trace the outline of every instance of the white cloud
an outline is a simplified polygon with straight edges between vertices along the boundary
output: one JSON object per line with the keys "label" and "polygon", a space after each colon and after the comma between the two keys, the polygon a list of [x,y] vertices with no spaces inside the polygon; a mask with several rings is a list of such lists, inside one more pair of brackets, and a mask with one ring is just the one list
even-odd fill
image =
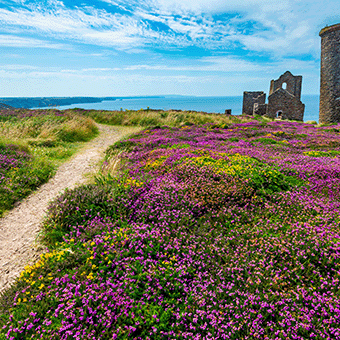
{"label": "white cloud", "polygon": [[83,33],[81,38],[88,43],[97,44],[105,46],[113,46],[125,48],[128,46],[132,46],[136,43],[138,45],[142,43],[139,38],[132,36],[127,35],[127,31],[88,31]]}
{"label": "white cloud", "polygon": [[[262,90],[268,93],[270,80],[277,78],[288,69],[295,75],[303,74],[303,93],[316,93],[318,88],[318,70],[313,62],[303,61],[296,59],[283,59],[275,63],[261,64],[228,56],[201,58],[194,66],[178,66],[173,62],[154,64],[135,64],[134,66],[79,68],[43,67],[44,68],[28,65],[6,65],[0,69],[0,77],[4,80],[0,85],[2,89],[3,96],[54,96],[58,95],[63,96],[87,95],[96,96],[144,95],[161,94],[210,95],[224,96],[231,95],[242,95],[244,90]],[[18,83],[27,85],[18,87]],[[157,72],[150,73],[153,69]]]}
{"label": "white cloud", "polygon": [[[248,50],[269,52],[277,56],[307,54],[311,54],[314,58],[318,58],[320,47],[320,39],[318,35],[319,31],[332,16],[331,23],[340,22],[340,2],[336,0],[329,0],[327,4],[321,5],[320,1],[313,0],[309,1],[301,0],[300,1],[286,0],[287,1],[273,2],[272,5],[265,4],[252,12],[250,10],[241,20],[254,20],[262,25],[264,28],[248,35],[236,34],[235,39],[241,42]],[[336,21],[332,22],[334,18],[334,13],[339,13]]]}
{"label": "white cloud", "polygon": [[135,71],[142,70],[168,71],[191,72],[200,72],[239,73],[254,73],[258,72],[272,74],[279,72],[283,72],[287,70],[292,70],[292,72],[311,71],[318,71],[319,65],[318,61],[310,60],[301,60],[297,58],[281,58],[274,61],[262,62],[249,59],[247,60],[243,57],[238,57],[230,55],[221,55],[219,56],[215,56],[203,57],[195,60],[182,58],[180,64],[175,60],[160,60],[157,62],[153,61],[149,64],[145,63],[141,64],[136,63],[128,66],[122,67],[121,70]]}
{"label": "white cloud", "polygon": [[[269,0],[243,0],[237,1],[215,0],[101,0],[126,10],[125,14],[98,9],[85,4],[78,8],[67,8],[62,1],[50,0],[43,4],[39,1],[33,2],[18,1],[18,6],[11,9],[0,9],[0,23],[7,32],[19,31],[31,34],[38,34],[53,38],[62,39],[67,43],[78,42],[110,47],[135,53],[140,53],[155,46],[165,49],[173,49],[191,46],[196,46],[209,50],[229,50],[232,54],[235,46],[242,45],[245,50],[273,55],[277,58],[311,53],[317,59],[319,54],[319,43],[318,30],[327,23],[332,24],[334,20],[340,20],[340,2],[336,0],[329,0],[327,5],[321,6],[318,0],[283,0],[276,2]],[[169,30],[158,29],[156,23],[161,23],[167,26]],[[38,40],[31,46],[39,46]],[[216,15],[225,13],[226,17]],[[12,38],[12,44],[16,43]]]}
{"label": "white cloud", "polygon": [[25,65],[13,64],[10,64],[6,65],[2,65],[1,68],[3,70],[29,70],[38,69],[38,67],[30,65]]}
{"label": "white cloud", "polygon": [[[278,2],[270,0],[246,0],[236,1],[214,0],[144,0],[140,5],[146,7],[145,13],[152,8],[153,12],[162,18],[163,22],[169,25],[175,32],[187,34],[189,38],[196,39],[203,38],[203,43],[197,41],[208,48],[218,48],[218,46],[231,46],[231,42],[239,42],[248,50],[260,52],[268,52],[276,56],[298,55],[311,53],[315,58],[319,53],[319,41],[318,32],[326,24],[336,23],[340,21],[340,2],[336,0],[329,0],[325,3],[321,4],[319,0],[282,0]],[[214,15],[218,13],[228,13],[232,16],[224,21],[214,19]],[[188,25],[186,18],[194,18],[193,23]],[[248,25],[250,32],[244,31],[244,27]]]}
{"label": "white cloud", "polygon": [[34,48],[41,48],[58,49],[65,48],[65,45],[52,43],[45,41],[37,39],[31,38],[25,38],[17,36],[11,35],[0,35],[0,46],[7,47],[13,47]]}
{"label": "white cloud", "polygon": [[154,0],[154,3],[158,5],[161,8],[165,9],[170,12],[174,10],[178,12],[183,11],[189,11],[201,13],[203,12],[216,13],[228,11],[247,11],[251,8],[255,6],[263,5],[272,3],[272,0],[244,0],[236,1],[214,0]]}
{"label": "white cloud", "polygon": [[146,75],[145,71],[159,71],[158,74],[162,74],[166,77],[170,77],[175,74],[185,76],[193,73],[198,74],[202,73],[202,77],[207,76],[205,72],[216,75],[217,74],[253,74],[260,72],[267,77],[275,77],[275,74],[289,70],[298,74],[302,70],[309,73],[317,70],[318,66],[316,62],[312,61],[304,61],[297,59],[289,58],[285,58],[275,62],[261,63],[253,61],[247,61],[243,59],[229,56],[218,56],[214,57],[205,57],[198,59],[193,63],[190,59],[182,60],[181,65],[173,61],[163,59],[158,62],[153,62],[149,64],[145,63],[138,63],[121,65],[118,67],[98,67],[76,68],[64,68],[56,66],[52,67],[39,67],[32,65],[13,64],[3,65],[2,70],[30,71],[38,69],[45,74],[51,74],[60,73],[66,75],[85,75],[94,76],[112,75],[118,72],[124,72],[120,74],[141,74]]}
{"label": "white cloud", "polygon": [[143,45],[143,40],[140,38],[143,32],[143,28],[138,26],[135,20],[102,11],[92,9],[90,13],[86,13],[79,9],[73,9],[75,10],[60,8],[53,10],[46,8],[42,9],[38,7],[30,10],[24,8],[12,10],[0,9],[0,23],[7,26],[11,25],[15,27],[25,27],[24,30],[33,33],[40,33],[47,34],[51,37],[62,39],[66,39],[106,46],[128,47],[132,44],[137,45]]}
{"label": "white cloud", "polygon": [[194,66],[193,63],[188,60],[186,61],[186,65],[181,66],[175,65],[171,65],[165,62],[161,64],[156,65],[138,64],[132,65],[124,68],[124,70],[134,71],[143,70],[175,71],[182,72],[236,72],[240,73],[253,71],[255,68],[259,71],[263,71],[267,69],[267,67],[254,62],[250,62],[243,60],[239,58],[229,57],[205,57],[196,61]]}
{"label": "white cloud", "polygon": [[[42,71],[14,72],[10,72],[0,69],[0,77],[6,80],[0,86],[4,86],[3,96],[78,96],[76,95],[107,96],[138,95],[167,94],[204,95],[211,95],[211,86],[218,87],[220,92],[215,95],[229,95],[225,85],[231,81],[235,82],[238,88],[242,86],[243,80],[230,77],[224,78],[217,75],[204,76],[198,75],[155,75],[154,76],[134,73],[125,75],[123,78],[119,74],[111,73],[92,74],[75,72]],[[26,84],[25,89],[21,88],[20,93],[16,92],[18,88],[14,86],[18,81]]]}

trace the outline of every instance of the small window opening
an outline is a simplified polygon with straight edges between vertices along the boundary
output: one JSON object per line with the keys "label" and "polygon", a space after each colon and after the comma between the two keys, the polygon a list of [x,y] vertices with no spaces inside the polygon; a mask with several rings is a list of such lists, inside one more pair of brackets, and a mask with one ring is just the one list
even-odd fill
{"label": "small window opening", "polygon": [[283,113],[280,109],[279,112],[278,110],[276,114],[277,118],[282,118]]}
{"label": "small window opening", "polygon": [[282,85],[282,88],[286,90],[287,88],[287,84],[285,81]]}

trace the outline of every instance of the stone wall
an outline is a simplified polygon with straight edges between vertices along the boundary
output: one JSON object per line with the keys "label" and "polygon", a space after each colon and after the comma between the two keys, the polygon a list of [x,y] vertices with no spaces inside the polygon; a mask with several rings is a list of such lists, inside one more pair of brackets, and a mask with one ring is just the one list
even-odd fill
{"label": "stone wall", "polygon": [[247,115],[257,115],[266,116],[272,118],[277,118],[294,120],[303,121],[303,118],[305,106],[301,101],[302,76],[294,76],[288,71],[287,71],[277,79],[271,81],[270,88],[270,93],[268,97],[268,104],[265,103],[266,99],[266,94],[262,91],[251,92],[249,91],[244,92],[243,97],[243,103],[242,114]]}
{"label": "stone wall", "polygon": [[254,105],[255,103],[260,104],[265,104],[266,98],[266,94],[262,91],[251,92],[246,90],[243,94],[243,103],[242,114],[247,115],[253,115]]}
{"label": "stone wall", "polygon": [[321,71],[320,94],[320,100],[319,123],[327,123],[340,122],[340,24],[336,24],[322,29],[319,34],[321,38]]}
{"label": "stone wall", "polygon": [[300,100],[301,99],[302,77],[303,76],[294,76],[288,71],[287,71],[276,80],[271,80],[270,88],[270,92],[269,95],[270,95],[276,91],[281,88],[283,88],[283,85],[286,84],[286,91],[293,95],[298,99]]}
{"label": "stone wall", "polygon": [[266,114],[267,112],[267,104],[261,104],[255,103],[254,106],[253,111],[253,115],[258,115],[262,116]]}
{"label": "stone wall", "polygon": [[297,98],[284,89],[280,88],[273,93],[268,97],[267,116],[271,118],[277,118],[294,120],[303,121],[305,105]]}

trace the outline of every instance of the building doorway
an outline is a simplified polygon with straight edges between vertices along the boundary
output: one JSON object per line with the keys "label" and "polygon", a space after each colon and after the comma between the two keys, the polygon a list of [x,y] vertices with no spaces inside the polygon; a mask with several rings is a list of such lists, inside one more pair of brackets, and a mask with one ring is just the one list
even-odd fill
{"label": "building doorway", "polygon": [[280,110],[276,112],[276,118],[281,119],[282,119],[283,113],[283,112],[284,111]]}

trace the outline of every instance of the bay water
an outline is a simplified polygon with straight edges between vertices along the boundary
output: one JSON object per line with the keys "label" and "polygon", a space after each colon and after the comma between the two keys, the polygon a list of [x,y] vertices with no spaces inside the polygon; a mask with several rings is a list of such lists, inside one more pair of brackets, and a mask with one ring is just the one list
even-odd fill
{"label": "bay water", "polygon": [[[56,107],[60,110],[74,108],[78,108],[98,110],[131,110],[148,109],[146,108],[168,110],[172,109],[177,110],[185,110],[202,111],[212,113],[224,113],[226,109],[232,109],[232,115],[240,115],[242,111],[243,96],[225,97],[211,97],[177,96],[165,96],[163,97],[152,97],[121,99],[104,101],[97,103],[82,103]],[[304,121],[319,121],[319,95],[303,95],[301,99],[305,106]]]}

